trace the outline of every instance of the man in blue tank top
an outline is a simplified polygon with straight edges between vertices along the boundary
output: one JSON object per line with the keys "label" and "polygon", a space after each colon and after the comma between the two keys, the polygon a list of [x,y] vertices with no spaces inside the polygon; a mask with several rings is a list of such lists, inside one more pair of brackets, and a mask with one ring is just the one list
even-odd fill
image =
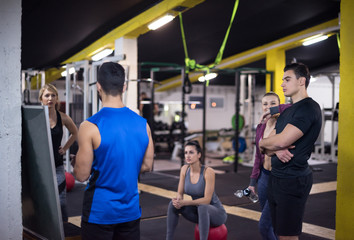
{"label": "man in blue tank top", "polygon": [[102,64],[98,70],[97,89],[103,108],[97,113],[80,124],[78,141],[79,145],[74,171],[77,180],[83,182],[89,179],[84,196],[81,227],[82,231],[82,239],[123,239],[136,240],[140,239],[140,223],[141,211],[139,203],[138,182],[139,173],[152,170],[154,152],[150,129],[145,119],[123,105],[122,94],[125,89],[125,77],[124,68],[116,63],[108,62]]}
{"label": "man in blue tank top", "polygon": [[304,64],[298,63],[293,63],[284,68],[283,82],[281,86],[285,96],[292,98],[293,105],[285,110],[278,118],[275,128],[276,134],[260,141],[260,150],[271,156],[271,176],[268,187],[268,198],[272,219],[274,229],[280,240],[285,239],[297,239],[302,230],[302,224],[306,201],[312,186],[312,172],[307,162],[311,155],[314,144],[317,139],[321,129],[322,123],[321,110],[318,104],[306,94],[310,79],[310,74],[308,68]]}

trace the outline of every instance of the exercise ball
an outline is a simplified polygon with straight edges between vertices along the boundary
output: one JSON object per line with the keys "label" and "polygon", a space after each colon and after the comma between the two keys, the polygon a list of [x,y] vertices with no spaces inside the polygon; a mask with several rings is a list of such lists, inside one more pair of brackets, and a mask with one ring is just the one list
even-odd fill
{"label": "exercise ball", "polygon": [[[227,229],[225,225],[226,224],[223,224],[217,227],[210,227],[209,231],[208,240],[227,240]],[[195,240],[200,240],[199,234],[199,230],[198,223],[195,227],[195,233],[194,231]]]}
{"label": "exercise ball", "polygon": [[71,191],[75,184],[75,180],[74,176],[70,173],[69,172],[65,172],[66,184],[66,188],[67,192]]}

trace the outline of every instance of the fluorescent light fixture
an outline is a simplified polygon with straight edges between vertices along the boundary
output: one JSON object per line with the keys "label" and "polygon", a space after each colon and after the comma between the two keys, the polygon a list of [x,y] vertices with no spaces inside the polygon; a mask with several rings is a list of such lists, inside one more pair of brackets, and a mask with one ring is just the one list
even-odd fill
{"label": "fluorescent light fixture", "polygon": [[174,16],[170,14],[166,14],[166,15],[154,21],[148,25],[148,28],[151,30],[155,30],[166,24],[174,19]]}
{"label": "fluorescent light fixture", "polygon": [[92,60],[94,61],[98,61],[111,54],[114,51],[111,49],[105,49],[96,54],[91,57]]}
{"label": "fluorescent light fixture", "polygon": [[[70,68],[69,69],[69,74],[71,74],[75,73],[75,69],[76,68],[72,67]],[[66,70],[62,72],[61,71],[61,76],[64,77],[68,76],[67,75],[67,71]]]}
{"label": "fluorescent light fixture", "polygon": [[327,35],[319,34],[314,36],[313,36],[305,39],[303,43],[303,46],[307,46],[313,44],[327,39],[328,37]]}
{"label": "fluorescent light fixture", "polygon": [[317,79],[317,78],[312,76],[311,75],[310,82],[312,83],[318,80]]}
{"label": "fluorescent light fixture", "polygon": [[202,82],[213,79],[217,77],[217,73],[209,73],[204,76],[199,77],[198,79],[201,83]]}

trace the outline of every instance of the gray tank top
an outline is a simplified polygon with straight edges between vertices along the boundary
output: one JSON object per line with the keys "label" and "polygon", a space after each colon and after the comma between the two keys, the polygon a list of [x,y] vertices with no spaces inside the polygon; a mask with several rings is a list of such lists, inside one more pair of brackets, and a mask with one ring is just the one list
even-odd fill
{"label": "gray tank top", "polygon": [[[193,200],[204,197],[205,185],[204,171],[205,167],[206,166],[202,165],[200,175],[197,183],[196,184],[192,184],[190,178],[190,167],[187,168],[185,179],[184,187],[185,193],[191,196]],[[215,191],[214,190],[210,204],[218,207],[223,208],[223,207],[218,197],[215,193]]]}

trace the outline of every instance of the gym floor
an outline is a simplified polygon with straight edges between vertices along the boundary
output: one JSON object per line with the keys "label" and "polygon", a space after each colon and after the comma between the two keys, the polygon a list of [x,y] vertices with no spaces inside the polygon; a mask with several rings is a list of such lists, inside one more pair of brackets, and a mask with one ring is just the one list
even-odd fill
{"label": "gym floor", "polygon": [[[246,198],[236,198],[233,194],[236,190],[246,188],[249,183],[249,179],[252,169],[250,166],[246,166],[239,164],[237,174],[233,170],[233,164],[224,164],[221,159],[205,158],[206,165],[213,167],[216,171],[216,192],[224,206],[228,214],[228,218],[226,224],[228,231],[228,239],[232,240],[239,239],[250,239],[254,240],[261,239],[258,229],[258,222],[261,213],[259,203],[252,203]],[[157,158],[154,163],[154,171],[149,173],[142,174],[139,181],[140,197],[142,211],[141,224],[141,240],[160,240],[165,239],[166,229],[166,216],[168,203],[172,197],[175,197],[178,183],[180,163],[175,161]],[[299,238],[303,240],[309,239],[313,240],[328,239],[335,239],[335,222],[336,194],[337,164],[320,161],[310,160],[309,162],[313,170],[314,182],[306,207],[303,226],[303,232]],[[85,185],[77,182],[75,186],[67,195],[69,222],[80,228],[82,202]],[[194,230],[195,224],[187,221],[182,216],[180,218],[175,237],[176,240],[183,239],[194,239]],[[66,227],[66,236],[70,235],[70,228]]]}

